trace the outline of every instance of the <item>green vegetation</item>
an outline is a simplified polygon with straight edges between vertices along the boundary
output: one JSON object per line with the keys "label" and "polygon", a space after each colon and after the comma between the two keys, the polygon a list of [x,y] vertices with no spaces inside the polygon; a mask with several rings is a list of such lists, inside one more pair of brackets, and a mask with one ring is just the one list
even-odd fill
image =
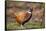
{"label": "green vegetation", "polygon": [[[39,29],[44,28],[44,26],[43,24],[42,26],[40,22],[29,22],[26,24],[24,24],[24,27],[26,27],[22,29],[38,29],[41,28]],[[18,23],[17,25],[15,22],[11,23],[13,22],[7,24],[7,29],[21,29],[21,27]]]}

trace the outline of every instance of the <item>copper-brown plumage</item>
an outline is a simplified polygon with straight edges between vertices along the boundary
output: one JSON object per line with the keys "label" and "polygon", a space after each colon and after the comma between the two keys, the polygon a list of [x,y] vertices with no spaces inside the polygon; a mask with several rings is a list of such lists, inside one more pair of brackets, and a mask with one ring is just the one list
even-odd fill
{"label": "copper-brown plumage", "polygon": [[25,12],[20,12],[16,17],[16,21],[20,24],[21,24],[25,21],[27,16]]}
{"label": "copper-brown plumage", "polygon": [[19,12],[16,16],[16,20],[19,24],[24,25],[25,22],[26,24],[27,20],[28,22],[31,17],[32,16],[31,13],[30,13],[26,11],[23,11]]}

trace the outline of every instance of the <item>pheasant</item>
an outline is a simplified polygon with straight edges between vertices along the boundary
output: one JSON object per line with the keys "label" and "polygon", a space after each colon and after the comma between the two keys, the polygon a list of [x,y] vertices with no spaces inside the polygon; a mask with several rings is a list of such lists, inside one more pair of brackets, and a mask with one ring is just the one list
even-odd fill
{"label": "pheasant", "polygon": [[29,20],[32,16],[32,9],[27,10],[29,11],[22,11],[17,14],[17,16],[15,13],[17,24],[18,22],[21,26],[22,27],[25,23],[29,21]]}

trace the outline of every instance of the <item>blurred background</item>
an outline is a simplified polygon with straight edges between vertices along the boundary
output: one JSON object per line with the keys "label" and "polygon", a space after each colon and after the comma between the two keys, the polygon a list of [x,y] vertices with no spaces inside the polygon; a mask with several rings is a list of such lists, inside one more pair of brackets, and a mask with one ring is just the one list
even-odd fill
{"label": "blurred background", "polygon": [[19,24],[17,22],[16,24],[16,19],[14,13],[18,14],[18,12],[22,11],[20,12],[24,11],[27,11],[30,7],[32,9],[33,7],[32,15],[31,19],[26,23],[24,25],[25,28],[22,29],[40,29],[45,28],[45,3],[41,2],[32,2],[20,1],[7,1],[5,2],[6,6],[5,4],[6,14],[6,28],[9,29],[17,30],[20,29],[21,31],[21,28]]}

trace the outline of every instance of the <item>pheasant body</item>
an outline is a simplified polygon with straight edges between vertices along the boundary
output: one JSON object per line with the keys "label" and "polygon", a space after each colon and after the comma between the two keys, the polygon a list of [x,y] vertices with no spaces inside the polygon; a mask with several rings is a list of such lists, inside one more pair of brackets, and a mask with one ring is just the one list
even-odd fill
{"label": "pheasant body", "polygon": [[31,15],[30,13],[22,11],[23,12],[19,12],[17,16],[16,14],[16,20],[19,24],[23,24],[27,22],[24,21],[27,21]]}

